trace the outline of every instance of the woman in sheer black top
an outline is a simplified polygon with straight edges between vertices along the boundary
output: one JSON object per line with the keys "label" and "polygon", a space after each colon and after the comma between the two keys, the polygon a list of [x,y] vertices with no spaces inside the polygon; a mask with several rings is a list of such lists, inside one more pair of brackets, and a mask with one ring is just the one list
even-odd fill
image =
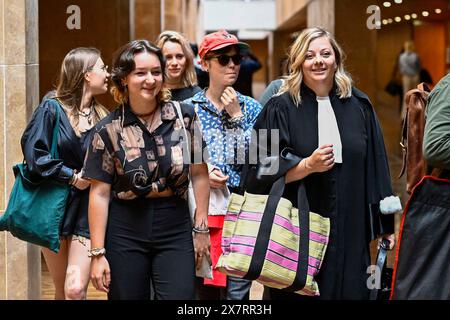
{"label": "woman in sheer black top", "polygon": [[[85,299],[89,278],[90,260],[86,254],[90,247],[90,238],[87,214],[88,206],[89,187],[90,183],[81,177],[84,158],[88,147],[92,127],[107,114],[107,110],[95,100],[95,95],[104,94],[107,90],[107,80],[109,75],[97,49],[93,48],[77,48],[70,51],[65,57],[62,63],[60,76],[56,91],[46,95],[43,101],[36,109],[21,139],[21,145],[26,162],[31,175],[48,179],[52,179],[72,185],[60,231],[62,239],[59,253],[55,254],[47,248],[41,248],[55,286],[55,299]],[[50,154],[53,128],[55,124],[55,109],[60,107],[60,123],[58,145],[59,159],[54,159]]]}

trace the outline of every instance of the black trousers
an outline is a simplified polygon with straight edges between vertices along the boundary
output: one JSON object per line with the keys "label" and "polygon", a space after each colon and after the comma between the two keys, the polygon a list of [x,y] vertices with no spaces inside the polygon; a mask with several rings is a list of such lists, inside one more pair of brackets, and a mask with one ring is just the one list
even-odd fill
{"label": "black trousers", "polygon": [[108,296],[109,300],[150,300],[150,284],[153,283],[155,300],[195,299],[195,277],[194,254],[192,238],[192,227],[187,202],[176,197],[154,199],[122,200],[113,199],[110,205],[105,245],[106,251],[106,257],[110,265],[111,273],[111,282]]}

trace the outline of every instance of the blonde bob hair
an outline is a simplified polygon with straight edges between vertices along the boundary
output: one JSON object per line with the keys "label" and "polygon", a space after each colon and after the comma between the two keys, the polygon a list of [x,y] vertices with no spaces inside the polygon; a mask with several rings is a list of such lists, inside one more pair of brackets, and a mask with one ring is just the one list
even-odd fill
{"label": "blonde bob hair", "polygon": [[290,48],[288,53],[289,69],[289,74],[280,89],[279,93],[289,92],[294,102],[298,106],[301,102],[301,97],[300,90],[303,79],[302,65],[306,58],[306,54],[312,41],[318,38],[325,37],[329,40],[335,55],[337,68],[335,73],[334,80],[337,89],[337,93],[340,98],[347,98],[351,96],[352,90],[352,80],[350,75],[345,71],[343,61],[345,57],[343,51],[336,41],[332,34],[324,29],[319,27],[314,27],[303,30]]}
{"label": "blonde bob hair", "polygon": [[156,44],[162,51],[165,43],[169,41],[180,45],[184,55],[186,59],[185,69],[181,77],[181,80],[184,87],[191,87],[197,85],[197,78],[194,65],[194,54],[187,39],[184,36],[177,32],[168,30],[161,33],[158,38]]}

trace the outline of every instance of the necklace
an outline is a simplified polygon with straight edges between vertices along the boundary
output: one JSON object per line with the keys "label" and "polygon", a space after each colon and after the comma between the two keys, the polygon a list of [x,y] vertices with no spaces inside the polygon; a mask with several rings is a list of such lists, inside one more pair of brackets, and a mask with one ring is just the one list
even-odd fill
{"label": "necklace", "polygon": [[[156,110],[153,111],[153,112],[145,114],[141,114],[141,115],[136,114],[136,116],[137,116],[142,120],[144,124],[147,128],[149,132],[151,132],[151,128],[153,124],[154,119],[156,112]],[[149,121],[146,119],[144,118],[151,116],[151,120]]]}
{"label": "necklace", "polygon": [[88,113],[84,112],[80,110],[79,112],[79,116],[80,115],[88,119],[87,120],[87,121],[90,126],[92,123],[92,113],[94,108],[92,107],[91,107]]}

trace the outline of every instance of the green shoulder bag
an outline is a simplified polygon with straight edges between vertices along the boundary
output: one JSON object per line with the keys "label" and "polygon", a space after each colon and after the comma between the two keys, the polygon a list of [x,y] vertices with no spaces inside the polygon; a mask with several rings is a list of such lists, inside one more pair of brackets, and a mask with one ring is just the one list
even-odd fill
{"label": "green shoulder bag", "polygon": [[[65,213],[65,210],[70,189],[69,185],[50,179],[42,179],[31,178],[28,171],[26,163],[15,164],[13,168],[15,176],[15,182],[12,189],[7,207],[4,215],[0,217],[0,231],[8,231],[14,236],[24,241],[48,248],[58,254],[60,246],[60,226]],[[53,131],[51,150],[51,155],[54,159],[58,159],[59,155],[57,149],[57,145],[60,122],[60,107],[55,107],[56,119]]]}

